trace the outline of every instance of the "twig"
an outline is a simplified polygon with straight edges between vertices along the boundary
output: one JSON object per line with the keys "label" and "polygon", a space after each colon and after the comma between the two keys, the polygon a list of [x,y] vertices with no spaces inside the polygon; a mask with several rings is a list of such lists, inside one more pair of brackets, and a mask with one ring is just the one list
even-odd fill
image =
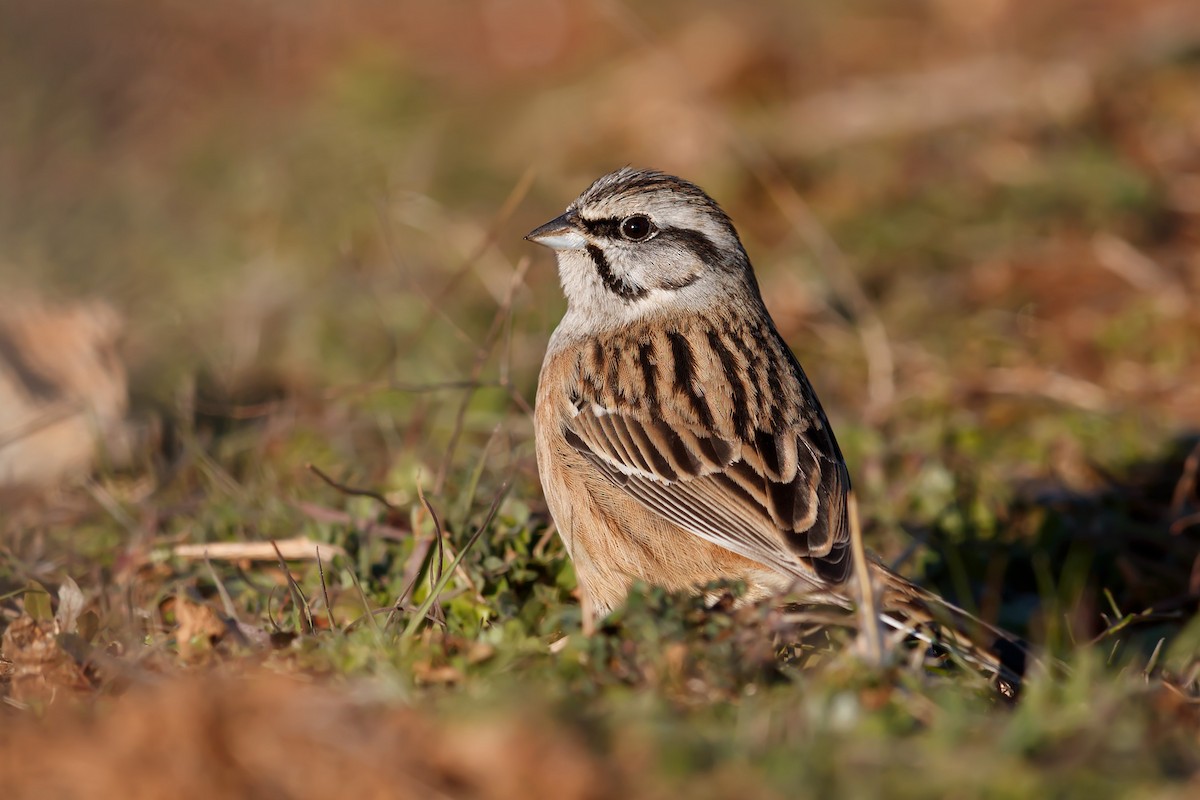
{"label": "twig", "polygon": [[312,463],[307,463],[306,468],[317,476],[330,486],[347,495],[368,497],[377,501],[390,510],[398,510],[398,508],[377,491],[351,487],[336,481]]}
{"label": "twig", "polygon": [[909,526],[901,525],[901,529],[910,536],[910,543],[886,566],[893,571],[899,571],[919,550],[928,545],[928,532],[925,528],[917,532]]}
{"label": "twig", "polygon": [[[305,537],[297,537],[291,539],[262,542],[257,541],[227,542],[219,542],[200,544],[180,544],[173,547],[171,552],[175,557],[186,558],[212,559],[226,561],[261,561],[276,560],[280,555],[290,561],[309,560],[317,557],[318,544]],[[339,546],[325,544],[326,549],[341,555],[345,553]]]}
{"label": "twig", "polygon": [[508,393],[510,398],[517,407],[527,416],[532,417],[534,413],[534,409],[511,382],[505,381],[500,384]]}

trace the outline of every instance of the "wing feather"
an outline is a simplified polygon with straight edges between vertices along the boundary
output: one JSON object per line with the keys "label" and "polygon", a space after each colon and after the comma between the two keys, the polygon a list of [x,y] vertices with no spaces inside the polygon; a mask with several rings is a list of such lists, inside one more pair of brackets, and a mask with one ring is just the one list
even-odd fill
{"label": "wing feather", "polygon": [[661,419],[645,420],[634,411],[619,412],[597,405],[580,404],[566,426],[566,440],[607,478],[647,508],[693,534],[784,573],[813,582],[815,572],[820,581],[841,582],[848,572],[845,496],[849,483],[840,455],[825,431],[794,425],[775,432],[756,431],[746,442],[715,437],[685,424],[672,425]]}

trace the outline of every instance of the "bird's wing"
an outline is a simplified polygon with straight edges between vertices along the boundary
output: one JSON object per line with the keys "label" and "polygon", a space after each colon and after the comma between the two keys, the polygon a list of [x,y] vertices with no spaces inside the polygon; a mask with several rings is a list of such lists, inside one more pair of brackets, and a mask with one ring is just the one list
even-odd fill
{"label": "bird's wing", "polygon": [[754,436],[736,440],[719,438],[684,423],[673,423],[592,403],[576,403],[563,431],[567,441],[608,479],[646,507],[686,531],[763,564],[819,586],[842,582],[849,572],[846,502],[849,480],[839,452],[825,428],[790,426],[773,433],[759,431]]}

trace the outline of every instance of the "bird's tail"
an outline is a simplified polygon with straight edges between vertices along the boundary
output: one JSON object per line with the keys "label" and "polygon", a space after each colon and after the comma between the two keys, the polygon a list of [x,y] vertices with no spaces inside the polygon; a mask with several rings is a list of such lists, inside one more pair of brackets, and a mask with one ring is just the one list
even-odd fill
{"label": "bird's tail", "polygon": [[1028,645],[1019,637],[984,621],[933,593],[922,588],[877,562],[871,561],[872,582],[876,584],[878,618],[884,625],[920,642],[933,653],[958,659],[990,676],[1002,694],[1014,697],[1023,677],[1038,658]]}

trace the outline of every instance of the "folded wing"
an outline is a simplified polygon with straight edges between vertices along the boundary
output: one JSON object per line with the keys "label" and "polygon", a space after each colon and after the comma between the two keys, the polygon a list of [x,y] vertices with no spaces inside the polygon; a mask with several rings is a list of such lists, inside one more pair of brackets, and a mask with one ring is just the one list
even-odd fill
{"label": "folded wing", "polygon": [[579,402],[565,428],[565,439],[609,480],[647,508],[686,531],[818,588],[844,581],[849,572],[846,495],[850,481],[835,447],[825,431],[794,426],[737,440],[721,439],[686,425],[645,418],[631,412],[618,413],[599,404]]}

